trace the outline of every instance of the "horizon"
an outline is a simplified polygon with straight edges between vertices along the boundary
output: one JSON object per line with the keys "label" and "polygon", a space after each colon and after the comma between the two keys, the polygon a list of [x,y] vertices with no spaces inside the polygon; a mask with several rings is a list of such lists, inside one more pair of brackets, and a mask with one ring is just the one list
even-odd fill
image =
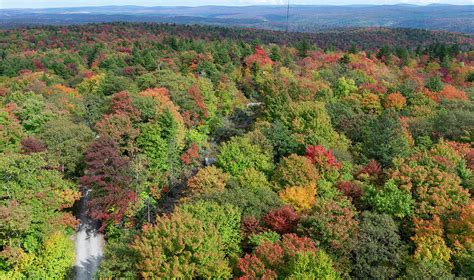
{"label": "horizon", "polygon": [[[63,1],[13,1],[6,1],[4,0],[0,2],[0,10],[15,9],[42,9],[81,8],[104,7],[112,6],[115,7],[121,7],[130,6],[151,8],[156,7],[203,7],[207,6],[236,7],[263,6],[286,6],[288,1],[280,0],[241,0],[236,3],[230,0],[220,1],[211,0],[203,1],[197,1],[181,0],[172,2],[167,0],[154,3],[157,1],[143,0],[138,3],[134,2],[130,4],[128,0],[110,1],[112,0],[104,0],[98,3],[87,0],[76,1],[77,4],[64,3]],[[291,6],[383,6],[406,5],[420,6],[421,7],[433,5],[473,6],[474,2],[469,0],[441,1],[410,0],[394,1],[389,0],[383,1],[367,0],[363,1],[353,0],[330,0],[329,3],[319,3],[323,1],[290,1]],[[191,4],[197,2],[199,4]]]}

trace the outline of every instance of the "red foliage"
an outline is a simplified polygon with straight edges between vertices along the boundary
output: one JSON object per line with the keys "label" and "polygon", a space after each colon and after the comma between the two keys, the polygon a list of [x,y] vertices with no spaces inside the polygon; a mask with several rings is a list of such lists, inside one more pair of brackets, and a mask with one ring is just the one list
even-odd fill
{"label": "red foliage", "polygon": [[263,67],[266,65],[273,65],[273,61],[269,58],[266,52],[260,46],[256,46],[254,54],[253,54],[249,56],[245,59],[245,64],[249,67],[250,67],[255,63],[261,67]]}
{"label": "red foliage", "polygon": [[264,263],[266,267],[278,267],[284,264],[284,253],[285,253],[283,249],[280,245],[279,243],[272,243],[268,241],[265,241],[255,249],[255,256],[256,256]]}
{"label": "red foliage", "polygon": [[341,163],[337,161],[337,160],[330,150],[326,150],[322,145],[313,146],[309,145],[306,149],[306,158],[307,158],[320,169],[327,170],[333,168],[337,169],[338,171],[341,167]]}
{"label": "red foliage", "polygon": [[351,198],[353,202],[359,201],[362,195],[363,191],[361,187],[357,184],[355,182],[345,181],[339,181],[337,185],[338,190],[339,190],[346,196]]}
{"label": "red foliage", "polygon": [[296,227],[299,220],[299,216],[293,208],[287,205],[273,210],[272,210],[262,218],[266,225],[270,227],[273,230],[281,234],[289,233],[294,231]]}
{"label": "red foliage", "polygon": [[20,76],[30,74],[32,73],[32,71],[28,69],[21,69],[23,70],[19,70],[17,74],[19,75],[17,76]]}
{"label": "red foliage", "polygon": [[122,71],[124,75],[129,76],[133,74],[134,72],[134,68],[129,66],[125,67],[124,67]]}
{"label": "red foliage", "polygon": [[245,275],[238,278],[241,280],[246,280],[267,279],[275,279],[278,274],[270,269],[266,269],[264,264],[256,257],[248,254],[246,254],[244,258],[240,258],[238,262],[238,267],[241,272]]}
{"label": "red foliage", "polygon": [[181,162],[186,165],[197,164],[199,161],[199,147],[198,145],[194,143],[182,154],[181,158]]}
{"label": "red foliage", "polygon": [[8,89],[2,86],[0,86],[0,97],[3,97],[7,95],[8,91]]}
{"label": "red foliage", "polygon": [[120,113],[128,115],[132,120],[138,120],[140,115],[140,111],[132,105],[132,101],[128,93],[124,91],[114,94],[111,100],[110,109],[111,113],[116,114],[120,114]]}
{"label": "red foliage", "polygon": [[103,136],[106,136],[111,138],[118,143],[122,149],[130,154],[132,154],[136,151],[135,140],[138,136],[140,132],[137,128],[135,128],[131,118],[127,113],[120,112],[113,114],[108,114],[104,115],[102,119],[95,125],[96,130]]}
{"label": "red foliage", "polygon": [[206,106],[204,102],[204,99],[200,90],[198,86],[195,84],[188,89],[188,93],[191,97],[195,103],[192,110],[185,111],[183,114],[183,117],[187,126],[190,127],[203,124],[203,120],[208,117],[208,111]]}
{"label": "red foliage", "polygon": [[247,237],[254,234],[257,234],[263,231],[264,229],[260,224],[259,220],[254,217],[255,216],[247,216],[242,219],[241,226],[241,230],[244,237]]}
{"label": "red foliage", "polygon": [[383,170],[379,163],[378,162],[374,160],[370,160],[368,164],[360,169],[355,175],[359,180],[366,181],[374,183],[380,182],[381,178],[383,174]]}
{"label": "red foliage", "polygon": [[27,137],[21,140],[21,149],[22,153],[27,154],[37,153],[42,152],[47,150],[46,146],[40,141],[32,137]]}
{"label": "red foliage", "polygon": [[304,237],[299,237],[295,234],[284,234],[282,240],[272,243],[268,241],[264,242],[257,247],[253,255],[246,254],[244,258],[239,259],[239,269],[243,276],[239,279],[263,279],[266,277],[272,277],[273,280],[278,274],[292,258],[299,253],[308,252],[317,250],[315,244],[310,238]]}
{"label": "red foliage", "polygon": [[119,150],[118,146],[110,137],[102,136],[89,147],[85,155],[86,167],[85,175],[79,179],[81,184],[90,190],[92,190],[91,194],[89,215],[93,218],[101,220],[105,222],[101,228],[102,231],[109,222],[120,222],[128,208],[129,205],[135,201],[137,197],[135,192],[129,188],[131,181],[129,174],[129,160],[121,156]]}
{"label": "red foliage", "polygon": [[40,70],[44,70],[45,68],[45,67],[42,62],[37,59],[33,59],[33,63],[34,63],[36,69]]}
{"label": "red foliage", "polygon": [[447,236],[452,246],[462,249],[470,250],[474,241],[474,202],[471,201],[467,206],[461,208],[448,220],[447,231]]}
{"label": "red foliage", "polygon": [[360,86],[359,89],[363,91],[365,90],[370,92],[379,93],[385,93],[387,92],[387,88],[381,84],[379,83],[365,83]]}

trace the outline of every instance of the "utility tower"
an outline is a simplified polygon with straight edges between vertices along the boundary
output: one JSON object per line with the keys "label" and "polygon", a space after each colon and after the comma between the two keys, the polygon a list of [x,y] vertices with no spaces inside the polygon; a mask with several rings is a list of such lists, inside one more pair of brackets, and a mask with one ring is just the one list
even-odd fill
{"label": "utility tower", "polygon": [[290,5],[290,0],[288,0],[287,11],[287,18],[286,31],[288,34],[289,28],[289,21]]}

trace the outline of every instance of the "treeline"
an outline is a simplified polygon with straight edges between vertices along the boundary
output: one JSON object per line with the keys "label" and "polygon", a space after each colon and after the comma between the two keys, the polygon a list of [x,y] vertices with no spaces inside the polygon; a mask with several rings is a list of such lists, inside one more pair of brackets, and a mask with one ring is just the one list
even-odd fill
{"label": "treeline", "polygon": [[408,49],[398,46],[362,50],[363,46],[349,41],[346,52],[329,47],[321,48],[309,40],[295,40],[288,44],[269,43],[265,35],[279,33],[208,27],[144,24],[107,24],[79,26],[30,28],[1,31],[0,84],[0,279],[54,279],[72,277],[74,253],[71,237],[78,225],[71,208],[85,190],[91,190],[88,215],[100,221],[100,229],[106,236],[105,258],[96,276],[103,278],[157,278],[326,279],[446,279],[474,277],[473,217],[474,121],[474,52],[460,45],[425,42]]}
{"label": "treeline", "polygon": [[300,32],[286,32],[257,29],[194,25],[167,24],[149,23],[123,23],[75,25],[65,27],[57,26],[32,27],[21,29],[7,29],[0,31],[7,33],[2,36],[20,31],[25,32],[34,32],[40,29],[47,30],[54,40],[58,38],[65,39],[58,35],[60,31],[65,28],[71,33],[70,35],[80,40],[89,39],[80,37],[88,33],[98,33],[106,31],[118,37],[126,30],[133,33],[140,32],[152,36],[158,34],[165,36],[190,37],[194,39],[213,40],[241,40],[247,42],[256,42],[262,44],[274,43],[281,45],[293,45],[303,41],[322,49],[334,48],[340,50],[347,50],[354,44],[363,50],[375,50],[385,46],[398,46],[414,50],[419,46],[424,47],[437,43],[444,44],[457,44],[465,50],[471,50],[474,42],[473,36],[468,34],[405,28],[342,28],[312,33]]}

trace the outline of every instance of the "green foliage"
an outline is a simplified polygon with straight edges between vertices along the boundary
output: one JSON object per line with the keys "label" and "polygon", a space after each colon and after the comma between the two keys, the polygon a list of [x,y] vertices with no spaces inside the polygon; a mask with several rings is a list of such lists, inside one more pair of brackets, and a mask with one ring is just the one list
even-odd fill
{"label": "green foliage", "polygon": [[47,147],[51,160],[57,161],[59,164],[64,165],[65,171],[70,175],[77,174],[81,174],[83,166],[83,156],[88,145],[91,143],[94,138],[93,132],[86,126],[82,124],[77,124],[65,119],[59,119],[48,122],[43,126],[39,135],[41,140]]}
{"label": "green foliage", "polygon": [[355,84],[355,81],[351,79],[347,79],[344,77],[340,78],[339,78],[334,87],[334,93],[336,97],[340,98],[348,96],[356,92],[358,88]]}
{"label": "green foliage", "polygon": [[23,128],[11,115],[4,111],[0,111],[0,153],[10,152],[17,151],[19,148],[21,139],[24,137],[25,133]]}
{"label": "green foliage", "polygon": [[[67,220],[74,220],[70,214],[60,210],[72,206],[78,195],[75,187],[71,182],[64,180],[58,171],[47,169],[47,164],[39,154],[27,155],[11,154],[7,156],[0,154],[0,197],[3,198],[0,202],[0,232],[2,251],[0,259],[0,268],[5,271],[24,273],[32,273],[33,278],[51,276],[53,280],[59,275],[65,276],[73,258],[72,247],[68,238],[63,232],[67,225],[74,228],[75,224],[68,224]],[[8,253],[12,251],[16,251],[12,256]],[[24,266],[31,266],[29,269]]]}
{"label": "green foliage", "polygon": [[45,241],[43,246],[38,255],[36,255],[31,264],[27,265],[24,271],[24,275],[29,279],[63,279],[70,275],[73,264],[75,259],[73,242],[67,236],[60,232],[56,232]]}
{"label": "green foliage", "polygon": [[383,187],[379,190],[372,186],[368,186],[364,191],[364,195],[363,199],[377,211],[381,213],[392,215],[398,218],[410,217],[413,213],[414,201],[411,194],[403,190],[399,189],[395,182],[392,180],[387,181]]}
{"label": "green foliage", "polygon": [[245,170],[251,168],[265,173],[271,171],[273,168],[271,151],[268,151],[257,145],[252,143],[248,137],[235,137],[223,144],[220,149],[220,153],[217,159],[217,165],[223,169],[226,172],[232,175],[236,175],[240,174]]}
{"label": "green foliage", "polygon": [[427,79],[425,86],[426,88],[434,92],[439,92],[443,89],[444,85],[442,82],[440,77],[438,76],[434,76]]}
{"label": "green foliage", "polygon": [[354,253],[354,265],[352,275],[358,279],[392,279],[397,276],[403,263],[406,252],[399,235],[397,226],[391,217],[385,214],[379,214],[368,212],[364,212],[360,224],[360,229]]}
{"label": "green foliage", "polygon": [[422,280],[437,279],[447,279],[445,280],[455,279],[454,275],[451,273],[449,268],[441,261],[430,260],[430,261],[423,260],[407,264],[406,273],[402,278],[407,280],[410,279],[418,279]]}
{"label": "green foliage", "polygon": [[361,145],[362,143],[362,154],[368,159],[374,159],[381,163],[384,166],[392,166],[392,160],[396,157],[406,157],[409,153],[410,149],[408,140],[397,116],[393,111],[388,111],[383,113],[380,117],[370,120],[366,125],[362,134]]}
{"label": "green foliage", "polygon": [[140,236],[133,242],[132,247],[137,255],[136,269],[141,277],[162,278],[171,278],[175,277],[182,278],[206,278],[211,277],[226,278],[230,277],[230,268],[228,263],[224,257],[223,247],[216,228],[206,224],[188,214],[181,214],[177,213],[170,216],[159,217],[156,222],[156,225],[145,228]]}
{"label": "green foliage", "polygon": [[337,133],[332,126],[330,118],[323,103],[319,102],[309,102],[305,101],[291,104],[291,108],[285,122],[286,124],[292,132],[295,138],[302,142],[303,146],[320,144],[327,148],[345,150],[347,150],[349,142],[344,136]]}
{"label": "green foliage", "polygon": [[133,242],[134,232],[129,230],[121,230],[119,237],[109,238],[108,239],[104,249],[104,258],[99,269],[98,276],[106,278],[119,278],[134,279],[138,276],[135,267],[138,257],[137,252],[129,245]]}
{"label": "green foliage", "polygon": [[274,243],[280,240],[281,237],[280,234],[270,230],[271,231],[265,231],[261,233],[252,235],[249,238],[249,244],[255,247],[261,246],[260,245],[264,242],[269,242]]}
{"label": "green foliage", "polygon": [[311,162],[310,160],[305,157],[300,156],[293,154],[289,156],[281,159],[281,160],[273,175],[273,180],[275,183],[274,187],[277,191],[282,189],[286,187],[305,186],[316,182],[318,178],[318,174],[317,170]]}
{"label": "green foliage", "polygon": [[340,275],[335,271],[333,267],[333,263],[330,257],[323,250],[319,250],[316,252],[308,252],[296,254],[296,256],[292,259],[288,265],[288,271],[289,271],[287,279],[302,279],[306,280],[315,279],[334,280],[341,279]]}
{"label": "green foliage", "polygon": [[237,183],[242,187],[251,188],[249,189],[255,190],[259,188],[268,188],[270,185],[264,173],[263,173],[252,168],[244,170],[237,178]]}
{"label": "green foliage", "polygon": [[50,109],[46,107],[45,100],[42,95],[36,94],[32,92],[23,93],[17,92],[10,96],[9,101],[17,104],[18,108],[13,112],[27,132],[37,132],[42,126],[44,124],[55,117],[55,114]]}
{"label": "green foliage", "polygon": [[204,224],[205,230],[212,230],[216,229],[223,246],[223,249],[227,256],[234,256],[239,255],[241,250],[240,245],[242,238],[240,234],[240,227],[241,213],[237,208],[229,204],[220,205],[214,202],[199,201],[191,204],[185,204],[181,206],[175,211],[179,212],[180,211],[191,214],[195,218],[203,222]]}
{"label": "green foliage", "polygon": [[223,192],[204,195],[201,199],[215,201],[221,205],[230,204],[235,206],[242,212],[242,217],[249,216],[254,216],[259,217],[270,210],[282,206],[277,194],[272,191],[269,187],[260,187],[256,189],[251,189],[245,186],[241,186],[235,182],[230,182],[225,191]]}
{"label": "green foliage", "polygon": [[164,136],[164,132],[162,128],[159,124],[155,123],[149,123],[142,126],[140,135],[137,140],[138,145],[147,158],[150,168],[159,172],[164,172],[170,169],[168,155],[168,143]]}

